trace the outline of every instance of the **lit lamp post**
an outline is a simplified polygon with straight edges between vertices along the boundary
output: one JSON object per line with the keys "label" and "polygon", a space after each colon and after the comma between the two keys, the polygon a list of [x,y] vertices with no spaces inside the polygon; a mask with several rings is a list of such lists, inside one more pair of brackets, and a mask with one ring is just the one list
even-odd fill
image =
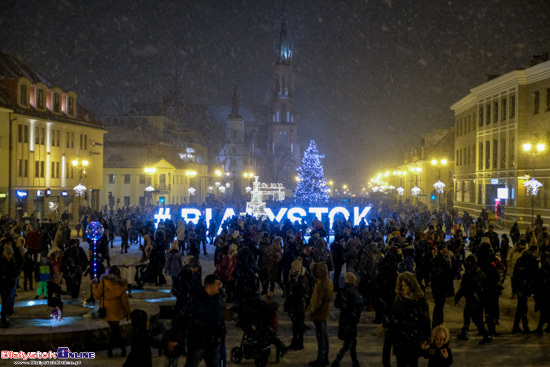
{"label": "lit lamp post", "polygon": [[536,144],[536,149],[533,149],[532,143],[524,143],[523,146],[523,150],[531,156],[530,162],[532,173],[531,179],[523,184],[527,188],[527,192],[531,195],[531,210],[532,228],[534,225],[534,196],[537,195],[539,187],[543,185],[534,178],[535,169],[534,168],[534,158],[540,154],[545,151],[545,144],[541,143]]}
{"label": "lit lamp post", "polygon": [[[188,183],[187,181],[189,188],[188,187],[189,198],[189,202],[191,202],[191,196],[195,195],[195,193],[196,189],[192,186],[192,181],[191,183],[192,178],[196,177],[197,175],[197,171],[193,170],[187,170],[185,171],[185,175],[188,179]],[[199,183],[199,187],[200,189],[200,185]]]}
{"label": "lit lamp post", "polygon": [[243,177],[246,179],[248,179],[248,186],[246,187],[250,187],[252,186],[252,182],[254,178],[255,174],[255,173],[251,171],[248,171],[243,173]]}
{"label": "lit lamp post", "polygon": [[79,183],[78,185],[74,187],[75,193],[79,198],[78,220],[80,220],[81,212],[81,199],[87,189],[83,184],[82,186],[82,181],[86,176],[86,168],[89,164],[88,160],[80,160],[76,159],[72,161],[72,163],[73,167],[78,168],[80,169],[79,178]]}
{"label": "lit lamp post", "polygon": [[438,168],[438,181],[433,185],[435,189],[438,194],[438,209],[441,210],[441,195],[444,191],[444,189],[446,186],[441,180],[441,169],[442,167],[447,165],[448,161],[445,159],[438,160],[434,158],[431,162],[432,165]]}
{"label": "lit lamp post", "polygon": [[[417,196],[421,191],[421,190],[418,186],[418,173],[419,175],[422,171],[422,167],[410,167],[411,172],[415,174],[415,185],[411,190],[412,196],[417,197]],[[416,201],[418,204],[418,197]]]}

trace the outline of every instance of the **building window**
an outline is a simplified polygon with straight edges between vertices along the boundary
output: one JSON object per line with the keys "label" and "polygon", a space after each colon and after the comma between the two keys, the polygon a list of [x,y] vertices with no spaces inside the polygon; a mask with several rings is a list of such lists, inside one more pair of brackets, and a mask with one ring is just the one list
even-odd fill
{"label": "building window", "polygon": [[546,111],[550,111],[550,88],[547,88],[546,91]]}
{"label": "building window", "polygon": [[37,94],[37,107],[40,109],[44,109],[44,90],[40,89],[38,89]]}
{"label": "building window", "polygon": [[485,168],[486,170],[490,169],[490,165],[491,161],[490,158],[491,148],[490,144],[491,145],[490,141],[486,141],[485,144]]}
{"label": "building window", "polygon": [[494,123],[498,122],[498,116],[499,110],[498,105],[498,101],[495,101],[493,105],[493,121]]}
{"label": "building window", "polygon": [[510,96],[510,119],[516,118],[515,117],[515,95],[511,95],[513,96]]}
{"label": "building window", "polygon": [[40,161],[35,161],[35,168],[34,177],[37,178],[39,177],[40,169]]}
{"label": "building window", "polygon": [[130,184],[131,182],[131,175],[129,174],[124,174],[124,184]]}
{"label": "building window", "polygon": [[74,110],[74,99],[73,97],[69,97],[69,115],[73,116],[75,115]]}
{"label": "building window", "polygon": [[51,178],[55,178],[55,162],[51,162]]}
{"label": "building window", "polygon": [[479,126],[482,127],[483,125],[483,115],[484,117],[483,110],[483,106],[480,106],[479,109]]}
{"label": "building window", "polygon": [[145,198],[144,196],[140,196],[139,199],[139,205],[141,206],[145,206]]}
{"label": "building window", "polygon": [[54,93],[54,98],[53,111],[57,113],[60,113],[61,109],[60,108],[60,97],[59,93]]}
{"label": "building window", "polygon": [[56,178],[60,178],[60,162],[56,162]]}
{"label": "building window", "polygon": [[139,177],[139,183],[141,184],[145,184],[146,182],[146,175],[144,174],[140,174]]}
{"label": "building window", "polygon": [[124,205],[125,207],[129,207],[130,205],[130,196],[124,196]]}
{"label": "building window", "polygon": [[26,84],[22,84],[20,90],[21,93],[20,100],[21,105],[26,106],[28,106],[28,87]]}
{"label": "building window", "polygon": [[487,104],[486,105],[486,125],[489,125],[491,122],[491,104],[489,103]]}
{"label": "building window", "polygon": [[19,177],[23,177],[23,160],[21,159],[19,159],[18,171],[18,175]]}
{"label": "building window", "polygon": [[40,177],[43,178],[44,178],[45,170],[45,161],[41,161],[40,164]]}
{"label": "building window", "polygon": [[40,129],[39,127],[35,127],[35,144],[38,145],[40,141],[39,132],[40,134]]}
{"label": "building window", "polygon": [[17,129],[18,133],[18,142],[22,142],[23,140],[23,126],[20,124],[18,124],[18,131]]}
{"label": "building window", "polygon": [[534,114],[538,114],[539,112],[539,106],[540,102],[539,95],[539,91],[535,91],[533,95],[533,112]]}
{"label": "building window", "polygon": [[109,174],[108,177],[108,182],[109,184],[113,184],[115,183],[115,179],[116,175],[114,174]]}
{"label": "building window", "polygon": [[87,135],[80,134],[80,149],[87,150]]}
{"label": "building window", "polygon": [[505,121],[507,116],[507,112],[506,108],[507,106],[507,102],[506,98],[503,98],[501,101],[501,121]]}

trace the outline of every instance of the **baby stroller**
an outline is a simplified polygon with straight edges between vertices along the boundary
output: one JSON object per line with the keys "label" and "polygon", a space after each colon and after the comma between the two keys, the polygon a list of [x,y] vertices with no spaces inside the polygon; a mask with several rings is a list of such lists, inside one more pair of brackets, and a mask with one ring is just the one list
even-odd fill
{"label": "baby stroller", "polygon": [[[266,367],[269,357],[271,353],[272,333],[269,327],[269,311],[264,302],[257,298],[234,306],[234,310],[238,316],[237,325],[243,329],[244,333],[239,347],[232,348],[230,359],[232,363],[239,364],[243,358],[248,359],[255,359],[255,367]],[[277,351],[276,362],[279,363],[279,351]]]}

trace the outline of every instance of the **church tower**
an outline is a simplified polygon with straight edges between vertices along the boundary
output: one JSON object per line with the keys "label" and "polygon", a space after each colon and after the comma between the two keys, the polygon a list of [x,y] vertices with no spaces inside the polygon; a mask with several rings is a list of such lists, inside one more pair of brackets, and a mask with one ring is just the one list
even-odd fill
{"label": "church tower", "polygon": [[284,5],[281,28],[276,61],[274,67],[273,90],[271,105],[271,120],[269,124],[269,138],[268,155],[271,159],[271,182],[281,182],[288,188],[293,188],[295,184],[296,169],[300,161],[300,152],[298,144],[298,134],[294,106],[294,97],[293,56],[293,48],[288,38],[286,23],[286,14]]}
{"label": "church tower", "polygon": [[237,85],[234,88],[231,113],[229,115],[226,121],[226,140],[223,155],[224,158],[223,163],[224,172],[229,173],[231,177],[235,180],[234,185],[234,192],[240,192],[240,185],[238,185],[240,176],[244,170],[245,155],[244,144],[244,119],[239,113],[239,103],[237,89]]}

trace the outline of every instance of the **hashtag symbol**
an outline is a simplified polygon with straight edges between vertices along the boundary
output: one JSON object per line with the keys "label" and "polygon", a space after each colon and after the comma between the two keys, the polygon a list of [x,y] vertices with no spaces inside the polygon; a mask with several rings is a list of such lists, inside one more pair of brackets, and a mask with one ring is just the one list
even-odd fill
{"label": "hashtag symbol", "polygon": [[160,220],[165,219],[171,219],[170,210],[170,208],[159,208],[159,213],[154,215],[155,221],[155,227],[158,228],[158,224]]}

